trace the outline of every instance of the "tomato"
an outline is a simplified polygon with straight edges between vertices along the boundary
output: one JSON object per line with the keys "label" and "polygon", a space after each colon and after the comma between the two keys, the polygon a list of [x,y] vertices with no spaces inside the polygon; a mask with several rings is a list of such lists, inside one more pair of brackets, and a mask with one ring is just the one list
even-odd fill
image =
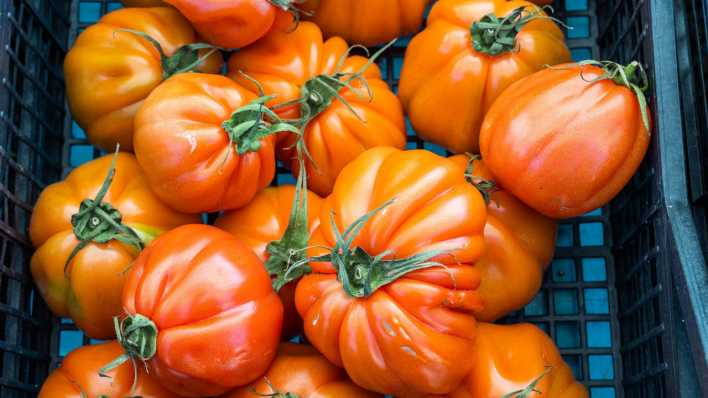
{"label": "tomato", "polygon": [[165,6],[165,3],[161,0],[122,0],[123,5],[126,7],[158,7]]}
{"label": "tomato", "polygon": [[[547,66],[570,61],[570,53],[565,44],[563,32],[540,10],[527,1],[517,0],[439,0],[432,8],[425,29],[411,40],[405,55],[400,81],[399,96],[415,131],[422,139],[436,143],[455,153],[478,152],[479,133],[483,118],[496,98],[512,83]],[[489,31],[494,29],[499,29],[496,38]]]}
{"label": "tomato", "polygon": [[[491,321],[498,319],[511,312],[522,308],[532,300],[540,289],[544,273],[551,261],[554,253],[557,229],[557,222],[536,212],[502,189],[491,191],[487,212],[487,220],[484,231],[485,243],[485,252],[481,259],[476,262],[475,266],[481,273],[481,283],[479,291],[484,303],[484,310],[476,315],[478,320]],[[490,182],[493,178],[482,159],[476,159],[470,165],[470,158],[465,155],[458,155],[450,158],[462,168],[466,168],[472,178]]]}
{"label": "tomato", "polygon": [[[67,97],[72,115],[92,143],[111,152],[119,142],[123,151],[133,151],[133,118],[149,93],[166,77],[181,71],[194,70],[189,64],[205,54],[206,48],[199,51],[191,47],[195,45],[196,37],[189,23],[175,9],[164,7],[160,8],[136,8],[120,9],[105,15],[95,24],[89,27],[78,36],[74,45],[67,54],[64,63]],[[210,55],[198,69],[216,74],[220,69],[222,64],[221,55],[217,52]],[[134,32],[122,31],[128,29],[147,34],[159,43],[165,56],[149,40]]]}
{"label": "tomato", "polygon": [[103,396],[116,397],[140,396],[144,398],[178,398],[178,396],[164,389],[141,366],[137,367],[138,376],[135,388],[133,390],[134,370],[131,363],[126,363],[106,373],[107,378],[99,375],[100,369],[122,353],[122,346],[115,341],[81,347],[73,351],[63,359],[61,367],[53,371],[44,383],[37,398],[78,398],[82,397],[95,398]]}
{"label": "tomato", "polygon": [[[121,293],[125,278],[125,272],[137,255],[140,247],[162,232],[186,223],[199,222],[199,217],[178,213],[162,204],[150,191],[143,173],[133,155],[122,153],[116,156],[115,175],[101,203],[100,209],[113,215],[108,219],[86,211],[83,202],[96,203],[95,199],[111,168],[113,156],[105,156],[86,163],[75,169],[62,181],[48,186],[40,195],[33,211],[29,229],[31,242],[37,249],[30,262],[31,272],[42,296],[56,316],[70,316],[79,328],[92,338],[105,339],[114,336],[113,317],[121,312]],[[104,230],[109,231],[109,239],[87,239],[85,235]],[[109,227],[112,222],[122,223],[123,233]],[[98,222],[94,227],[80,225],[94,219]],[[73,251],[78,249],[71,261],[67,263]],[[122,243],[132,240],[134,244]],[[76,214],[83,210],[82,217]]]}
{"label": "tomato", "polygon": [[[464,175],[454,162],[424,150],[404,151],[388,147],[380,147],[366,151],[342,170],[332,193],[322,204],[320,227],[312,237],[313,247],[334,247],[327,258],[317,257],[310,263],[315,273],[302,277],[296,289],[296,307],[304,322],[306,338],[334,364],[344,367],[355,383],[369,390],[396,396],[413,396],[448,393],[457,386],[473,365],[468,360],[474,351],[476,323],[474,313],[481,310],[481,300],[477,290],[480,280],[479,272],[473,265],[482,255],[484,244],[483,230],[486,216],[485,203],[477,189],[465,181]],[[347,227],[343,237],[337,235]]]}
{"label": "tomato", "polygon": [[[271,256],[268,245],[282,239],[288,227],[292,209],[296,196],[296,188],[290,184],[276,187],[269,187],[259,193],[248,206],[237,210],[226,212],[216,220],[215,225],[231,233],[251,248],[262,261],[267,261]],[[300,251],[306,256],[305,250],[309,235],[319,226],[320,204],[321,198],[315,194],[307,191],[307,228],[304,233],[306,235],[302,241],[296,244],[292,241],[278,260],[283,267],[291,260],[290,250]],[[295,283],[289,283],[280,288],[279,295],[285,307],[283,327],[283,338],[287,339],[296,335],[302,330],[302,321],[296,311],[294,301]]]}
{"label": "tomato", "polygon": [[[263,86],[265,93],[277,95],[272,105],[288,103],[303,98],[304,104],[297,103],[277,110],[283,118],[300,118],[304,128],[304,142],[311,157],[306,164],[309,188],[317,194],[326,195],[331,192],[335,179],[343,167],[367,149],[378,146],[392,146],[403,148],[406,142],[404,119],[401,105],[386,83],[381,78],[380,69],[374,64],[367,67],[367,59],[360,56],[348,56],[347,45],[345,41],[337,37],[324,41],[318,27],[312,23],[302,21],[294,32],[273,32],[252,46],[233,54],[228,62],[229,75],[247,87],[255,87],[249,79],[255,79]],[[294,171],[298,170],[294,144],[298,137],[290,134],[279,143],[279,155]],[[337,81],[348,81],[352,89],[347,88]],[[337,91],[348,106],[334,96]]]}
{"label": "tomato", "polygon": [[[531,207],[550,217],[563,218],[578,216],[604,205],[618,194],[638,168],[647,150],[650,139],[650,114],[639,85],[645,85],[645,80],[639,63],[633,63],[625,67],[610,63],[603,66],[569,64],[539,72],[513,85],[497,100],[485,119],[480,139],[482,156],[497,182]],[[624,81],[620,72],[627,76]]]}
{"label": "tomato", "polygon": [[[279,348],[278,354],[268,371],[256,382],[247,387],[242,387],[224,396],[224,398],[253,398],[257,396],[290,397],[294,395],[299,398],[373,398],[382,396],[362,389],[351,382],[344,371],[331,363],[310,346],[290,343],[282,343]],[[270,395],[279,393],[282,395]]]}
{"label": "tomato", "polygon": [[237,0],[233,1],[215,0],[163,0],[178,9],[189,19],[196,29],[208,42],[221,47],[232,49],[241,48],[251,44],[272,30],[281,30],[286,31],[294,25],[293,16],[299,14],[294,0]]}
{"label": "tomato", "polygon": [[522,396],[532,398],[588,398],[588,392],[581,384],[575,381],[571,369],[562,359],[554,343],[542,330],[530,324],[500,325],[479,323],[476,351],[472,359],[474,366],[464,383],[448,398],[498,398],[514,392],[514,397],[537,381],[535,387],[538,391]]}
{"label": "tomato", "polygon": [[124,289],[122,302],[127,316],[121,322],[120,334],[127,354],[148,364],[150,373],[166,388],[183,396],[196,397],[213,396],[253,381],[266,371],[277,351],[283,314],[282,305],[260,260],[245,244],[226,232],[208,225],[188,225],[174,229],[152,242],[136,260],[130,272]]}
{"label": "tomato", "polygon": [[256,193],[269,185],[275,173],[274,135],[285,124],[276,122],[267,115],[268,110],[253,93],[227,77],[216,75],[190,73],[173,76],[153,91],[142,106],[135,120],[135,151],[138,161],[145,170],[152,189],[168,205],[185,212],[209,212],[242,207],[252,200]]}
{"label": "tomato", "polygon": [[385,43],[395,38],[415,33],[419,29],[423,19],[423,14],[430,0],[306,0],[301,7],[312,15],[306,17],[316,23],[323,31],[327,37],[339,36],[350,42],[370,46]]}

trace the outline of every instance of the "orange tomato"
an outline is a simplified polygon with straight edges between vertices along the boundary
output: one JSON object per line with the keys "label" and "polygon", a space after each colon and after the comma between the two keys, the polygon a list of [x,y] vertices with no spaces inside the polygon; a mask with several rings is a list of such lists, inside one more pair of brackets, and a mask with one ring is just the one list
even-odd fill
{"label": "orange tomato", "polygon": [[530,324],[499,325],[479,323],[476,350],[471,360],[475,365],[463,384],[447,398],[498,398],[510,393],[525,389],[541,376],[535,387],[539,392],[533,392],[523,397],[536,398],[588,398],[588,391],[576,381],[569,366],[564,362],[552,340],[540,329]]}
{"label": "orange tomato", "polygon": [[[475,313],[481,310],[481,300],[477,291],[480,280],[479,272],[473,265],[482,255],[484,244],[483,230],[486,217],[486,207],[480,192],[468,183],[454,162],[424,150],[404,151],[388,147],[380,147],[366,151],[343,169],[330,196],[323,202],[320,227],[313,237],[313,244],[334,247],[330,263],[321,258],[310,263],[315,272],[302,278],[296,289],[296,307],[304,322],[304,329],[307,340],[336,365],[343,366],[356,384],[373,391],[398,396],[418,396],[450,393],[474,365],[469,360],[474,351],[476,327]],[[339,231],[354,227],[362,229],[344,233],[344,237],[338,238]],[[379,208],[375,213],[366,213]]]}
{"label": "orange tomato", "polygon": [[262,113],[268,109],[258,103],[255,94],[225,76],[193,73],[175,75],[155,89],[147,99],[135,119],[135,153],[156,195],[173,208],[192,213],[217,211],[242,207],[251,201],[257,192],[268,186],[275,174],[275,162],[274,135],[278,130],[270,132],[272,119]]}
{"label": "orange tomato", "polygon": [[[67,260],[80,242],[77,232],[81,221],[71,219],[84,208],[82,201],[95,198],[109,172],[113,156],[109,155],[90,161],[75,169],[62,181],[48,186],[41,194],[35,206],[30,223],[29,232],[32,243],[37,249],[30,262],[31,271],[40,292],[50,308],[57,316],[70,316],[79,328],[92,338],[103,339],[114,337],[113,317],[122,311],[120,299],[126,271],[138,253],[137,248],[112,238],[105,243],[90,242],[74,256],[67,265]],[[145,244],[162,232],[186,223],[199,222],[199,217],[179,213],[165,206],[150,192],[144,175],[133,155],[121,153],[116,158],[115,176],[102,202],[103,210],[118,212],[116,221],[131,229]],[[85,231],[106,228],[111,221],[90,214],[85,215],[96,219],[97,223],[94,229],[86,228]]]}
{"label": "orange tomato", "polygon": [[[212,73],[218,72],[223,64],[221,55],[217,52],[213,54],[198,68],[187,68],[187,64],[205,54],[206,48],[199,51],[184,47],[196,43],[195,34],[187,20],[172,8],[131,8],[117,10],[107,14],[80,34],[64,60],[64,75],[66,83],[67,98],[72,115],[92,143],[111,152],[119,142],[123,151],[133,151],[133,119],[147,95],[167,77],[179,71],[197,69]],[[154,44],[147,39],[133,32],[123,31],[127,29],[145,33],[157,41],[169,60],[164,59]]]}
{"label": "orange tomato", "polygon": [[[306,164],[309,188],[322,196],[331,192],[335,180],[343,167],[367,149],[378,146],[392,146],[403,148],[406,142],[403,112],[398,100],[381,77],[380,71],[374,63],[361,72],[368,60],[360,56],[348,56],[347,45],[343,39],[336,37],[324,41],[317,25],[302,21],[294,32],[273,32],[252,46],[232,55],[228,62],[230,76],[245,86],[255,89],[254,84],[241,71],[262,85],[266,94],[276,95],[272,105],[283,104],[302,98],[306,101],[278,109],[278,113],[285,118],[305,118],[306,125],[303,129],[305,145],[311,157]],[[294,144],[298,137],[290,133],[279,144],[279,155],[297,174],[298,162]],[[356,72],[367,81],[365,85],[360,77],[349,81],[351,90],[335,82],[351,78]],[[348,103],[351,109],[333,95],[337,92]],[[322,77],[329,76],[335,78],[328,80]]]}
{"label": "orange tomato", "polygon": [[[550,263],[554,253],[557,228],[557,222],[538,213],[525,205],[509,193],[501,189],[492,191],[487,209],[487,220],[484,231],[485,243],[485,253],[475,264],[481,275],[481,283],[479,293],[484,303],[484,310],[477,314],[477,319],[489,322],[498,319],[511,312],[522,308],[531,301],[540,289],[544,273]],[[482,160],[477,159],[469,166],[469,156],[458,155],[450,158],[462,168],[469,168],[472,177],[490,181],[493,177]]]}
{"label": "orange tomato", "polygon": [[126,7],[158,7],[165,6],[165,3],[161,0],[122,0],[123,5]]}
{"label": "orange tomato", "polygon": [[[638,168],[647,150],[650,139],[650,112],[639,101],[635,89],[641,91],[636,84],[643,85],[638,64],[631,64],[623,70],[629,81],[622,81],[618,65],[608,65],[606,71],[598,66],[570,64],[539,72],[513,85],[497,100],[485,119],[480,139],[482,156],[497,182],[532,208],[550,217],[563,218],[578,216],[605,205],[621,190]],[[615,72],[617,81],[602,77]]]}
{"label": "orange tomato", "polygon": [[251,44],[272,30],[286,30],[294,25],[293,16],[299,12],[291,0],[163,0],[178,9],[193,24],[195,28],[208,42],[221,47],[231,49],[241,48]]}
{"label": "orange tomato", "polygon": [[[455,153],[478,152],[479,133],[483,118],[496,98],[512,83],[545,67],[569,61],[570,53],[565,44],[563,32],[537,7],[524,0],[439,0],[432,8],[425,29],[411,40],[405,55],[400,81],[399,96],[415,131],[422,139],[436,143]],[[506,26],[494,35],[490,30]],[[500,43],[509,40],[513,45]]]}
{"label": "orange tomato", "polygon": [[306,16],[320,27],[327,37],[339,36],[350,42],[370,46],[385,43],[395,38],[417,32],[422,22],[425,9],[430,0],[306,0],[301,7],[312,15]]}
{"label": "orange tomato", "polygon": [[[279,348],[278,354],[268,371],[256,382],[247,387],[242,387],[224,396],[224,398],[253,398],[257,396],[290,397],[294,395],[299,398],[373,398],[382,396],[362,389],[351,382],[345,372],[331,363],[310,346],[290,343],[282,343]],[[269,395],[278,393],[282,395]]]}
{"label": "orange tomato", "polygon": [[215,227],[204,225],[189,225],[174,229],[154,241],[136,260],[129,274],[123,293],[123,305],[127,316],[121,325],[126,353],[147,362],[151,373],[164,387],[183,396],[203,397],[221,394],[233,388],[250,383],[266,371],[276,353],[280,335],[283,309],[262,263],[247,246],[231,235]]}
{"label": "orange tomato", "polygon": [[[226,212],[216,220],[215,225],[232,234],[250,247],[262,261],[266,261],[272,256],[268,249],[268,245],[281,240],[288,227],[296,191],[295,187],[291,185],[265,188],[246,206],[237,210]],[[278,292],[285,309],[283,325],[283,338],[287,339],[296,335],[302,330],[302,321],[296,311],[294,301],[295,283],[291,282],[286,285]],[[319,226],[319,220],[321,203],[321,198],[315,194],[307,191],[307,219],[308,231],[304,231],[309,237]],[[285,267],[290,261],[290,253],[285,253],[278,261]],[[284,250],[300,250],[305,254],[304,247],[298,247],[288,247]],[[306,244],[308,240],[306,236],[303,240]]]}
{"label": "orange tomato", "polygon": [[52,372],[43,384],[39,394],[38,398],[73,398],[88,397],[92,398],[104,396],[109,397],[119,397],[138,396],[146,398],[178,398],[178,396],[166,390],[147,373],[142,366],[137,366],[138,378],[134,390],[132,389],[134,378],[134,370],[131,363],[126,363],[106,373],[107,377],[99,376],[100,369],[120,355],[122,351],[121,345],[115,341],[105,343],[81,347],[73,351],[63,359],[61,366]]}

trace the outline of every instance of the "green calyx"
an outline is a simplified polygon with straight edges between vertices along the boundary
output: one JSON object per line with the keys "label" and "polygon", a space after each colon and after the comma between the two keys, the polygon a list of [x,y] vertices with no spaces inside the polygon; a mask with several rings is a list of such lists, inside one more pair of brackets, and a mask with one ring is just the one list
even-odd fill
{"label": "green calyx", "polygon": [[[122,31],[134,34],[150,42],[156,49],[159,53],[163,72],[163,79],[166,79],[176,74],[190,72],[194,72],[214,53],[220,50],[220,48],[206,43],[193,43],[184,45],[180,47],[170,56],[166,55],[160,43],[147,33],[130,29],[118,29],[118,31]],[[210,49],[204,55],[200,56],[198,51],[204,49]]]}
{"label": "green calyx", "polygon": [[507,394],[500,398],[529,398],[532,394],[536,393],[540,395],[542,392],[536,389],[537,386],[543,378],[547,376],[551,371],[553,367],[547,366],[545,370],[524,389],[515,391]]}
{"label": "green calyx", "polygon": [[79,211],[71,217],[72,230],[79,243],[71,252],[65,264],[65,272],[68,272],[69,265],[78,252],[92,242],[102,244],[117,240],[141,251],[144,247],[144,242],[136,231],[122,223],[122,216],[119,211],[103,200],[114,178],[119,147],[116,151],[106,177],[99,191],[94,199],[84,199],[79,206]]}
{"label": "green calyx", "polygon": [[[634,61],[626,65],[622,65],[611,61],[602,61],[588,60],[577,63],[579,66],[590,65],[602,68],[604,72],[600,77],[587,81],[594,82],[604,80],[611,80],[618,85],[625,86],[634,92],[639,104],[643,123],[647,130],[650,130],[650,123],[648,109],[648,105],[645,94],[649,86],[649,80],[646,72],[642,64],[638,61]],[[581,71],[581,78],[584,78]]]}
{"label": "green calyx", "polygon": [[493,13],[488,14],[472,24],[470,29],[472,45],[475,50],[493,56],[516,50],[516,36],[527,23],[535,19],[545,18],[555,20],[543,13],[544,8],[538,7],[529,12],[524,5],[515,9],[509,14],[501,19]]}
{"label": "green calyx", "polygon": [[264,104],[275,97],[272,96],[263,96],[263,95],[248,104],[234,111],[230,118],[223,122],[222,126],[228,135],[230,143],[236,143],[238,155],[242,155],[246,153],[258,151],[261,147],[261,141],[266,137],[281,132],[291,132],[299,134],[299,129],[295,126],[280,119],[278,115],[271,109]]}
{"label": "green calyx", "polygon": [[122,365],[129,360],[132,362],[134,374],[133,385],[131,391],[135,391],[138,379],[138,361],[145,363],[154,357],[157,351],[157,340],[158,330],[154,322],[148,318],[139,314],[134,315],[129,315],[121,320],[119,317],[114,317],[114,323],[117,341],[124,348],[124,353],[110,363],[99,369],[99,376],[104,377],[110,377],[106,373]]}
{"label": "green calyx", "polygon": [[307,178],[302,154],[300,157],[300,170],[295,188],[295,193],[287,228],[279,241],[270,242],[266,249],[269,257],[265,264],[267,270],[273,279],[272,283],[274,290],[278,291],[289,282],[296,280],[312,271],[309,265],[306,250],[310,237],[308,223]]}
{"label": "green calyx", "polygon": [[402,259],[383,259],[393,253],[385,251],[376,256],[371,256],[363,249],[359,247],[352,248],[353,241],[367,222],[378,212],[393,203],[392,199],[379,207],[359,218],[346,229],[341,235],[332,214],[331,223],[336,239],[336,243],[330,254],[310,259],[312,261],[330,261],[337,271],[337,276],[345,291],[352,297],[359,298],[368,297],[379,288],[395,281],[407,274],[414,271],[429,268],[443,266],[439,263],[430,260],[446,252],[439,250],[433,250],[421,253]]}
{"label": "green calyx", "polygon": [[467,153],[468,161],[464,176],[466,181],[472,185],[479,191],[488,206],[491,201],[491,195],[499,189],[494,181],[484,179],[473,174],[474,165],[474,161],[482,159],[480,155]]}
{"label": "green calyx", "polygon": [[250,390],[251,393],[257,396],[263,397],[274,398],[299,398],[299,396],[293,393],[287,392],[284,393],[279,391],[274,387],[269,378],[264,376],[264,380],[266,384],[271,391],[267,393],[262,393],[257,391],[252,387]]}
{"label": "green calyx", "polygon": [[[347,100],[339,94],[342,89],[347,88],[357,95],[369,100],[373,100],[373,95],[364,76],[367,69],[390,47],[396,42],[395,38],[369,57],[367,62],[355,72],[342,72],[341,68],[353,48],[360,48],[369,53],[365,47],[356,45],[349,48],[340,58],[333,74],[324,74],[313,77],[304,84],[301,89],[301,98],[279,105],[280,107],[300,103],[301,117],[298,121],[299,126],[303,127],[329,107],[336,98],[341,102],[360,120],[364,121]],[[361,82],[367,91],[366,98],[350,84],[357,80]]]}

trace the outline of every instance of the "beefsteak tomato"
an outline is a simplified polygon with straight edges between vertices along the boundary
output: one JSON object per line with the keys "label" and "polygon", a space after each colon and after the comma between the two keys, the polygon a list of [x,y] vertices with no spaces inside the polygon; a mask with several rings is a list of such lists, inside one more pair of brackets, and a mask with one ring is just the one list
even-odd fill
{"label": "beefsteak tomato", "polygon": [[[509,193],[500,189],[494,189],[490,192],[487,210],[487,220],[484,231],[485,243],[485,253],[475,264],[481,275],[481,283],[479,293],[484,303],[484,309],[476,315],[478,320],[489,322],[496,320],[511,312],[522,308],[532,300],[540,289],[544,273],[551,261],[554,254],[557,229],[557,221],[540,214],[525,205]],[[484,163],[480,158],[472,159],[465,155],[458,155],[450,158],[462,168],[466,168],[467,178],[472,181],[491,181],[493,177]]]}
{"label": "beefsteak tomato", "polygon": [[283,307],[260,260],[245,244],[226,232],[208,225],[187,225],[175,229],[163,235],[146,248],[136,260],[129,274],[123,293],[123,306],[127,316],[120,321],[117,333],[128,357],[146,362],[152,375],[166,388],[183,396],[196,397],[213,396],[252,382],[266,371],[277,351],[283,314]]}
{"label": "beefsteak tomato", "polygon": [[[247,206],[237,210],[226,212],[216,220],[215,225],[234,235],[249,246],[265,264],[270,273],[277,278],[279,273],[287,268],[290,263],[307,255],[306,250],[310,235],[319,227],[321,198],[315,194],[307,191],[307,197],[303,207],[306,211],[293,213],[293,207],[298,208],[296,187],[291,185],[276,186],[263,189]],[[285,308],[283,326],[283,339],[289,339],[302,331],[302,322],[295,308],[295,281],[281,286],[278,292]],[[290,236],[285,238],[286,230],[290,230]],[[307,222],[299,228],[296,223]],[[274,264],[270,267],[269,261]]]}
{"label": "beefsteak tomato", "polygon": [[120,152],[112,161],[112,156],[105,156],[86,163],[75,169],[62,181],[48,186],[38,197],[30,222],[29,233],[33,246],[37,248],[30,262],[31,272],[42,296],[56,316],[70,316],[79,328],[92,338],[105,339],[114,336],[113,317],[121,313],[121,294],[125,278],[125,272],[143,246],[160,233],[183,224],[199,222],[199,217],[176,212],[161,203],[149,189],[144,175],[133,155]]}
{"label": "beefsteak tomato", "polygon": [[455,153],[479,152],[479,132],[484,116],[496,98],[512,83],[545,67],[570,61],[570,53],[565,44],[563,33],[541,9],[525,0],[440,0],[433,7],[428,18],[427,27],[412,39],[405,54],[400,83],[399,96],[415,131],[422,139],[436,143]]}
{"label": "beefsteak tomato", "polygon": [[162,7],[166,5],[162,0],[122,0],[123,5],[126,7]]}
{"label": "beefsteak tomato", "polygon": [[339,36],[350,42],[367,46],[372,46],[385,43],[395,38],[417,32],[421,25],[426,7],[430,0],[306,0],[301,7],[310,14],[306,17],[317,24],[327,37]]}
{"label": "beefsteak tomato", "polygon": [[[165,389],[157,382],[141,367],[133,368],[132,364],[126,363],[108,372],[103,376],[99,375],[101,368],[122,353],[122,347],[117,341],[109,342],[81,347],[73,351],[63,359],[61,366],[52,372],[45,381],[39,393],[38,398],[68,398],[129,397],[133,396],[147,398],[178,398],[179,396]],[[137,380],[135,377],[137,371]]]}
{"label": "beefsteak tomato", "polygon": [[[80,34],[64,60],[64,75],[66,83],[67,98],[72,115],[92,143],[106,150],[112,151],[118,142],[124,151],[132,151],[133,125],[135,115],[149,93],[166,78],[180,72],[199,70],[211,73],[217,73],[224,62],[219,51],[209,50],[196,42],[196,36],[189,23],[178,11],[169,7],[155,8],[129,8],[117,10],[107,14]],[[207,55],[207,51],[211,54],[200,64],[200,58]]]}
{"label": "beefsteak tomato", "polygon": [[296,5],[302,0],[233,0],[229,1],[219,0],[164,0],[178,9],[193,24],[195,28],[208,42],[221,47],[231,49],[241,48],[251,44],[272,30],[280,30],[287,31],[296,23],[293,18],[299,19],[299,10]]}
{"label": "beefsteak tomato", "polygon": [[310,265],[315,273],[303,277],[296,288],[296,307],[303,319],[305,335],[311,343],[333,363],[344,367],[354,382],[364,388],[384,394],[407,397],[450,393],[474,365],[469,360],[474,351],[476,323],[474,315],[483,308],[478,291],[480,280],[479,271],[473,265],[482,255],[484,244],[483,230],[486,217],[486,206],[478,190],[466,181],[455,162],[424,150],[404,151],[389,147],[379,147],[366,151],[343,169],[336,182],[333,193],[323,202],[320,227],[312,237],[313,246],[334,248],[327,255],[313,259]]}
{"label": "beefsteak tomato", "polygon": [[138,161],[145,170],[152,189],[168,205],[185,212],[209,212],[242,207],[252,200],[256,193],[269,185],[275,173],[274,134],[280,131],[298,131],[292,126],[278,121],[276,116],[263,103],[267,98],[257,96],[226,76],[189,73],[173,76],[153,91],[142,106],[135,120],[135,151]]}
{"label": "beefsteak tomato", "polygon": [[277,356],[269,369],[260,380],[247,387],[240,388],[224,396],[224,398],[254,398],[255,396],[270,397],[326,398],[384,398],[380,395],[362,389],[351,382],[344,371],[331,363],[311,346],[291,343],[282,343],[279,348]]}
{"label": "beefsteak tomato", "polygon": [[513,85],[499,97],[485,118],[480,139],[481,153],[496,181],[532,208],[550,217],[565,218],[581,215],[604,205],[620,192],[638,168],[647,150],[650,139],[650,115],[642,90],[647,86],[647,79],[640,64],[635,62],[625,67],[613,63],[591,64],[569,64],[541,71]]}
{"label": "beefsteak tomato", "polygon": [[[267,94],[276,96],[272,103],[282,117],[290,119],[298,118],[303,132],[303,137],[309,156],[306,166],[309,188],[321,196],[331,192],[335,179],[344,166],[365,150],[378,146],[392,146],[403,148],[406,142],[403,112],[398,100],[384,81],[377,66],[361,56],[350,56],[346,42],[337,36],[324,42],[320,29],[313,23],[303,22],[292,32],[272,32],[252,46],[232,55],[228,62],[230,76],[245,86],[255,88],[254,79],[260,83]],[[297,175],[298,157],[295,152],[295,143],[300,137],[289,133],[278,144],[280,157]]]}
{"label": "beefsteak tomato", "polygon": [[462,385],[447,398],[484,398],[517,397],[540,398],[544,397],[557,398],[588,398],[588,390],[575,380],[571,369],[563,360],[553,341],[539,328],[530,324],[500,325],[479,323],[476,349],[472,359],[474,366]]}

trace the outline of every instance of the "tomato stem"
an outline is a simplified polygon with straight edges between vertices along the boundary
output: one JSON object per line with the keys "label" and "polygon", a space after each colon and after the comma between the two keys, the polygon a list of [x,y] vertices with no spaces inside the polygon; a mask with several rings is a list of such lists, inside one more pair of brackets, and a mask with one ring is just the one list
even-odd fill
{"label": "tomato stem", "polygon": [[499,189],[495,181],[482,178],[473,174],[474,166],[474,161],[481,160],[481,156],[477,154],[473,154],[467,153],[468,158],[468,163],[464,174],[466,181],[475,187],[479,191],[488,206],[491,201],[491,195]]}
{"label": "tomato stem", "polygon": [[280,392],[279,390],[275,388],[271,382],[268,377],[264,376],[263,378],[266,384],[271,392],[269,393],[261,393],[256,390],[254,386],[250,388],[250,392],[255,395],[262,397],[275,398],[300,398],[296,394],[288,392],[284,393]]}
{"label": "tomato stem", "polygon": [[529,22],[536,19],[549,19],[562,24],[562,22],[545,14],[544,10],[548,9],[552,10],[551,6],[535,7],[532,11],[528,11],[524,5],[515,9],[505,17],[500,19],[493,12],[484,16],[479,20],[473,23],[470,28],[471,39],[474,50],[493,56],[516,50],[516,37],[523,27]]}
{"label": "tomato stem", "polygon": [[[174,75],[181,73],[194,72],[213,54],[222,48],[206,43],[193,43],[184,45],[180,47],[170,56],[166,55],[159,41],[144,32],[130,29],[123,28],[116,30],[134,34],[150,42],[159,53],[163,72],[163,81]],[[198,51],[204,49],[210,49],[204,55],[200,56]]]}
{"label": "tomato stem", "polygon": [[345,291],[352,297],[359,298],[368,297],[381,287],[397,280],[406,274],[418,270],[435,267],[444,267],[441,263],[430,260],[447,252],[440,250],[432,250],[424,252],[402,259],[384,259],[393,253],[389,251],[385,251],[375,256],[371,256],[363,249],[359,247],[352,248],[353,242],[366,223],[376,214],[393,203],[393,199],[388,201],[381,206],[367,213],[352,223],[342,234],[336,224],[334,214],[331,215],[331,223],[336,239],[336,244],[329,254],[309,259],[312,261],[331,262],[337,272],[337,276]]}
{"label": "tomato stem", "polygon": [[101,187],[94,199],[84,199],[81,203],[78,212],[71,216],[72,231],[79,242],[72,251],[66,261],[64,271],[68,272],[70,263],[79,252],[91,242],[102,244],[115,240],[133,246],[140,251],[144,248],[144,242],[136,231],[122,223],[122,214],[109,203],[103,201],[113,180],[116,170],[116,165],[119,152],[119,145],[117,145],[110,167]]}
{"label": "tomato stem", "polygon": [[541,374],[529,384],[525,389],[519,390],[506,394],[502,398],[528,398],[535,393],[542,394],[542,392],[536,389],[537,386],[543,378],[544,378],[551,372],[552,368],[551,366],[547,366]]}

